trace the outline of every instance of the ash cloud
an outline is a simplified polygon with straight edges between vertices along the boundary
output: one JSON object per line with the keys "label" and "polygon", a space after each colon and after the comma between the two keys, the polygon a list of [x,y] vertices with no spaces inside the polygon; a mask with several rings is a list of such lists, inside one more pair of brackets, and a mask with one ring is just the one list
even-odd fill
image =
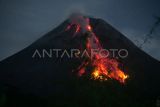
{"label": "ash cloud", "polygon": [[89,24],[89,19],[87,17],[86,18],[84,14],[79,12],[74,12],[76,13],[72,13],[69,17],[70,23],[77,25],[80,25],[82,32],[85,33],[87,31],[86,28]]}

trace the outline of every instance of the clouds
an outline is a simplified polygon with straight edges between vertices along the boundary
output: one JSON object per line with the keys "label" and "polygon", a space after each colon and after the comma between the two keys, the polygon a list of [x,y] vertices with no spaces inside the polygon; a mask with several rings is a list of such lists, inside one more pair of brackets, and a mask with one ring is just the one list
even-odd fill
{"label": "clouds", "polygon": [[[143,37],[149,30],[154,22],[153,15],[159,15],[160,6],[158,5],[160,1],[158,0],[137,0],[131,1],[125,0],[121,1],[113,0],[78,0],[80,1],[72,0],[44,0],[46,1],[38,0],[16,0],[12,1],[6,0],[1,0],[0,7],[0,11],[1,15],[0,20],[0,60],[1,60],[19,51],[33,42],[47,32],[51,30],[58,25],[69,16],[72,12],[76,11],[80,11],[88,15],[96,17],[102,18],[108,22],[121,32],[125,34],[130,38],[130,35],[134,35],[131,37],[136,39],[143,38]],[[157,40],[155,40],[152,49],[146,47],[145,51],[149,52],[151,55],[159,58],[160,53],[158,50],[155,55],[154,47],[158,47]],[[154,36],[157,38],[157,35]]]}

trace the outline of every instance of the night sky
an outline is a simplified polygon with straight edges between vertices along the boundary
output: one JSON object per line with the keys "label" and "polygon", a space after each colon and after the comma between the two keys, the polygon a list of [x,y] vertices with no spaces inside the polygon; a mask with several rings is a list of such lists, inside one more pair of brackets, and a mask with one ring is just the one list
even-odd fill
{"label": "night sky", "polygon": [[[103,19],[114,27],[134,42],[138,47],[142,42],[142,41],[153,25],[156,21],[156,18],[153,16],[160,16],[160,0],[78,0],[38,0],[0,0],[0,57],[0,61],[9,56],[10,56],[26,47],[42,36],[49,31],[53,29],[66,19],[72,12],[80,11],[87,15],[94,17]],[[143,50],[145,51],[155,58],[160,60],[160,25],[154,33],[151,38],[147,43],[143,45]]]}

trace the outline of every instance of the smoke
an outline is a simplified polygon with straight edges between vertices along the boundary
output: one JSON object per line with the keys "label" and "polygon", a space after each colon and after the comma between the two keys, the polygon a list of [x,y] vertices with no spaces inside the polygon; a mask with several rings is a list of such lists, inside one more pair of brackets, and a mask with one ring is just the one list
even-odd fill
{"label": "smoke", "polygon": [[149,39],[151,39],[153,34],[157,28],[160,24],[160,17],[156,17],[157,20],[156,21],[153,25],[148,33],[144,39],[144,40],[140,46],[140,48],[142,48],[144,44],[148,42]]}
{"label": "smoke", "polygon": [[77,25],[81,27],[81,30],[84,34],[88,29],[87,28],[89,25],[89,18],[86,17],[83,13],[79,12],[75,12],[73,13],[69,16],[69,20],[72,25]]}

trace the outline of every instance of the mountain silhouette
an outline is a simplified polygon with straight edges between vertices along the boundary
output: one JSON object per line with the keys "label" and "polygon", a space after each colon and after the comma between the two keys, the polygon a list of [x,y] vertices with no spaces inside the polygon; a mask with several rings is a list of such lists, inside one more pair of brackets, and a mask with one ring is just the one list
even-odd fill
{"label": "mountain silhouette", "polygon": [[46,107],[55,106],[75,106],[79,107],[84,106],[93,106],[97,107],[102,106],[141,106],[146,106],[150,107],[156,105],[156,102],[160,95],[160,74],[159,70],[160,62],[150,56],[143,51],[122,34],[110,25],[101,19],[93,18],[89,18],[92,29],[94,33],[95,33],[101,44],[105,49],[124,49],[128,50],[128,56],[125,58],[121,58],[117,59],[120,63],[125,73],[129,75],[129,77],[124,85],[114,80],[110,79],[110,80],[101,82],[101,81],[91,79],[87,76],[78,77],[73,71],[75,69],[79,66],[81,60],[74,58],[70,58],[66,56],[62,58],[58,58],[53,55],[52,57],[41,57],[37,54],[33,59],[33,55],[36,50],[42,50],[44,49],[50,51],[50,49],[74,49],[79,48],[79,44],[81,44],[84,42],[83,33],[79,31],[73,39],[75,33],[76,27],[74,26],[68,30],[66,30],[67,26],[71,23],[69,20],[64,21],[61,25],[49,32],[26,48],[19,52],[7,58],[0,62],[0,83],[1,91],[6,97],[6,101],[4,105],[7,107],[42,106]]}

